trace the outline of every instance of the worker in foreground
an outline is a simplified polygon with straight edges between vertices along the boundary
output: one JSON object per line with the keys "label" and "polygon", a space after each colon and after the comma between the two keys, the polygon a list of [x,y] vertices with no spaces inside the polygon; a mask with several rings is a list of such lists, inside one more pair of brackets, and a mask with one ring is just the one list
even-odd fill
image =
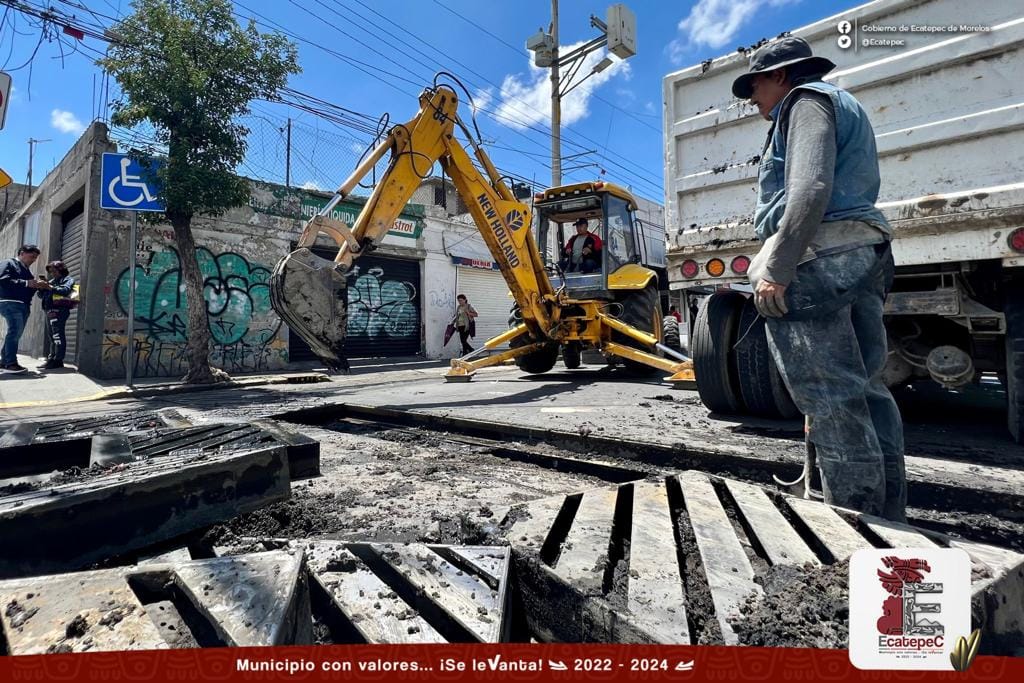
{"label": "worker in foreground", "polygon": [[763,244],[749,271],[756,307],[765,318],[771,351],[796,403],[810,424],[808,439],[817,455],[824,496],[828,503],[905,522],[906,491],[902,424],[898,407],[881,377],[887,354],[883,314],[884,301],[892,281],[894,267],[890,244],[892,229],[876,206],[880,183],[875,137],[865,110],[849,93],[820,79],[836,66],[825,58],[813,56],[807,41],[787,36],[758,49],[751,58],[748,72],[733,82],[732,94],[751,101],[771,126],[761,157],[754,230]]}

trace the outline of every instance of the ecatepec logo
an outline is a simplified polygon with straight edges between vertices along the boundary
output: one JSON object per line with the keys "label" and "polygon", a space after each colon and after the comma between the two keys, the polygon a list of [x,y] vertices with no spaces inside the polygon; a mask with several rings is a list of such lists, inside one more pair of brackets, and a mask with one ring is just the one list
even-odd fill
{"label": "ecatepec logo", "polygon": [[934,548],[862,550],[853,555],[850,566],[850,659],[860,669],[912,669],[951,670],[950,654],[957,639],[970,633],[970,559],[962,550]]}

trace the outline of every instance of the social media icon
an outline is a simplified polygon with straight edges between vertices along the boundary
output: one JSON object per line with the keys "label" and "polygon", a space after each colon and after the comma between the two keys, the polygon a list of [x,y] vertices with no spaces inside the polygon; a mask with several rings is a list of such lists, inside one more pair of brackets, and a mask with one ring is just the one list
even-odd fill
{"label": "social media icon", "polygon": [[839,33],[845,35],[850,33],[852,28],[851,22],[847,20],[843,20],[838,24],[837,28]]}
{"label": "social media icon", "polygon": [[841,49],[847,49],[851,46],[852,42],[851,37],[847,35],[843,35],[838,38],[838,47]]}

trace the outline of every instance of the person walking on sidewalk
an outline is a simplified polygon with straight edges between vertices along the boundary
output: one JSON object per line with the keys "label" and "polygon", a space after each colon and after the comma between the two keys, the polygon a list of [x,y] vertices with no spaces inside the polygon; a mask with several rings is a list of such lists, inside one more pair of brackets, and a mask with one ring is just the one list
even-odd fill
{"label": "person walking on sidewalk", "polygon": [[6,333],[0,355],[0,372],[7,374],[26,373],[27,369],[17,363],[17,355],[20,339],[26,326],[30,311],[32,298],[36,290],[49,290],[49,285],[44,279],[36,280],[29,268],[38,258],[40,251],[35,244],[24,244],[18,251],[17,256],[6,261],[0,269],[0,313],[6,324]]}
{"label": "person walking on sidewalk", "polygon": [[77,305],[77,285],[65,264],[59,259],[48,264],[46,268],[50,289],[38,291],[46,315],[52,342],[47,359],[40,369],[46,370],[63,368],[67,345],[66,336],[66,324],[72,311]]}
{"label": "person walking on sidewalk", "polygon": [[881,375],[888,355],[882,309],[895,271],[890,244],[892,229],[876,204],[881,186],[875,136],[866,111],[849,92],[821,80],[836,64],[813,54],[806,40],[786,36],[759,49],[751,56],[749,71],[733,81],[733,95],[748,100],[771,125],[761,156],[754,226],[763,246],[748,269],[756,307],[766,321],[769,347],[797,406],[808,419],[808,442],[815,449],[826,503],[905,522],[906,489],[902,422],[899,410]]}
{"label": "person walking on sidewalk", "polygon": [[474,351],[473,347],[469,346],[468,339],[475,336],[475,318],[479,315],[476,311],[468,302],[466,295],[460,293],[457,297],[457,308],[455,316],[455,325],[458,332],[462,348],[461,352],[464,355]]}

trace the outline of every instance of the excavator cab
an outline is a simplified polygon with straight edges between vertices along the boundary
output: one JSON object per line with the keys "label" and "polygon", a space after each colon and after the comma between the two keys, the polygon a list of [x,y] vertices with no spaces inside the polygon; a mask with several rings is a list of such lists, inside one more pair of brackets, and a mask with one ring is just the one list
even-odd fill
{"label": "excavator cab", "polygon": [[[563,286],[566,293],[577,298],[594,298],[614,300],[617,292],[632,291],[645,288],[653,283],[659,291],[667,285],[664,235],[657,235],[635,217],[636,201],[627,190],[611,183],[597,181],[549,189],[536,195],[534,205],[537,243],[546,247],[541,254],[555,288]],[[570,244],[576,232],[575,223],[586,219],[588,232],[595,236],[600,248],[583,269],[573,262]]]}

